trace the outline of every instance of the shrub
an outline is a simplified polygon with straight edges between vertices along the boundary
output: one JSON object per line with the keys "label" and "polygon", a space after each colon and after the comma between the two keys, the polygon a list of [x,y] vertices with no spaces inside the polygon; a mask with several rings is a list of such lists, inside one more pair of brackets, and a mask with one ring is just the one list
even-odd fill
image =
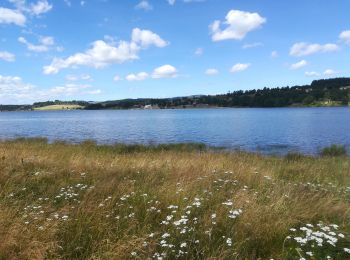
{"label": "shrub", "polygon": [[345,156],[347,155],[347,151],[345,146],[343,145],[338,145],[334,144],[328,147],[323,148],[321,152],[321,156],[329,156],[333,157],[340,156]]}

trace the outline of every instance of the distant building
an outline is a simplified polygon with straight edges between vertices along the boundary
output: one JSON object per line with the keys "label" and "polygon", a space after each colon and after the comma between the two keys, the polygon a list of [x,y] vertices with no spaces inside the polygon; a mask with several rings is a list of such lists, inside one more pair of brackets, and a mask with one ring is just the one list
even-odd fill
{"label": "distant building", "polygon": [[159,106],[157,105],[146,105],[145,104],[144,109],[159,109]]}

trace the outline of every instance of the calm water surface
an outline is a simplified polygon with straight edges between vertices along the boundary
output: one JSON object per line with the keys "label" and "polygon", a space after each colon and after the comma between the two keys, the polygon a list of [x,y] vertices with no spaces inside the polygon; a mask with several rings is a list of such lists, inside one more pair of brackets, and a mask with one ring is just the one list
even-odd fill
{"label": "calm water surface", "polygon": [[87,139],[92,139],[100,143],[108,144],[117,143],[140,143],[144,144],[159,143],[198,142],[213,146],[224,147],[230,149],[240,149],[272,154],[284,154],[290,151],[297,151],[309,154],[316,154],[320,148],[334,143],[343,144],[350,148],[350,108],[276,108],[274,109],[200,109],[178,110],[112,110],[90,111],[60,111],[0,112],[0,139],[10,139],[20,137],[47,137],[50,141],[61,140],[72,142],[80,142]]}

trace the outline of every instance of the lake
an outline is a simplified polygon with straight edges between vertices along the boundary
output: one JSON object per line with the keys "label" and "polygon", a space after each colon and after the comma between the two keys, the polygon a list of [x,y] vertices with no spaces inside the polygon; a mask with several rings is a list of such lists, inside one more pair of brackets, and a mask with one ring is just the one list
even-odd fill
{"label": "lake", "polygon": [[83,110],[65,111],[0,112],[0,139],[11,139],[19,137],[47,137],[50,141],[61,140],[75,143],[90,139],[102,144],[124,143],[131,144],[138,143],[147,144],[195,142],[203,143],[211,146],[260,152],[266,154],[276,154],[281,155],[291,151],[297,151],[308,154],[317,154],[322,147],[335,143],[345,145],[350,149],[350,108],[340,107],[336,108],[273,108],[269,109],[241,108],[170,110],[110,110],[88,111]]}

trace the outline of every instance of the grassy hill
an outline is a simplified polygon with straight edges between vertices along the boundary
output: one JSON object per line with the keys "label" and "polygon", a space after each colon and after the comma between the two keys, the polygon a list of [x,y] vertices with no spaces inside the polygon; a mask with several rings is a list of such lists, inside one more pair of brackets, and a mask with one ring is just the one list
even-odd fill
{"label": "grassy hill", "polygon": [[61,104],[59,105],[51,105],[40,107],[35,107],[34,110],[42,111],[53,110],[71,110],[82,109],[85,107],[80,105],[65,104]]}
{"label": "grassy hill", "polygon": [[0,259],[144,259],[161,257],[168,259],[297,259],[303,258],[308,259],[350,259],[350,157],[307,157],[291,155],[285,158],[269,157],[245,153],[214,152],[195,145],[167,145],[152,147],[116,145],[112,146],[97,146],[91,142],[75,145],[60,143],[49,144],[44,140],[18,140],[0,143]]}

